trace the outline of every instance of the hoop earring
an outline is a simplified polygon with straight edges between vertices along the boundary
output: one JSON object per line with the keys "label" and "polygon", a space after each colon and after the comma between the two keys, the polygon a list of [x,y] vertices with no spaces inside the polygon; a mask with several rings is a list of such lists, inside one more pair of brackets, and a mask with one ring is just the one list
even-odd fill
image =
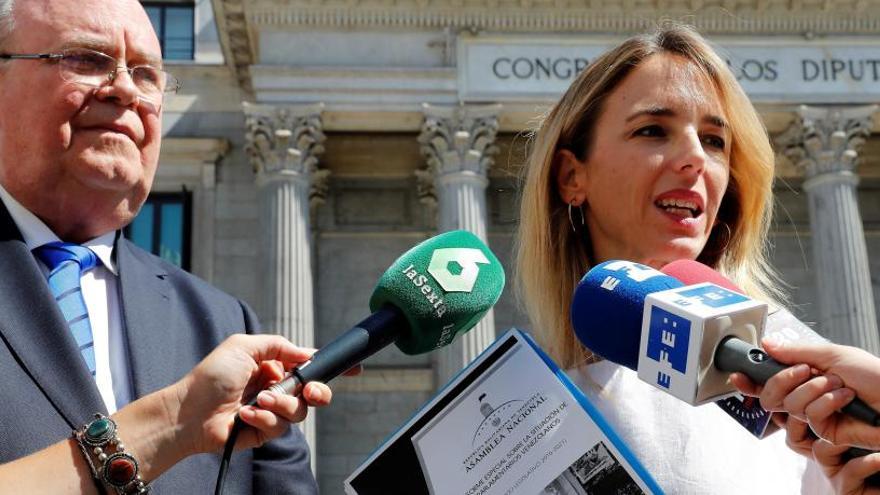
{"label": "hoop earring", "polygon": [[[577,234],[578,231],[573,220],[573,216],[572,211],[574,204],[569,202],[568,207],[568,216],[571,227],[573,233]],[[585,223],[585,219],[582,204],[577,207],[580,214],[580,224],[582,228]]]}

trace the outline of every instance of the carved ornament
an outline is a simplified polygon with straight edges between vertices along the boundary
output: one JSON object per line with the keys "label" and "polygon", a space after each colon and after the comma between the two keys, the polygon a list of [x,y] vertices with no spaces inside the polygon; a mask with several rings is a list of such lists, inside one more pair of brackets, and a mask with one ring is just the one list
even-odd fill
{"label": "carved ornament", "polygon": [[418,140],[421,146],[421,152],[426,160],[426,168],[415,171],[421,202],[436,206],[437,196],[434,184],[435,179],[446,174],[469,172],[484,178],[498,150],[495,141],[499,125],[498,116],[501,111],[502,105],[470,106],[436,106],[424,103],[423,112],[425,117]]}
{"label": "carved ornament", "polygon": [[246,122],[246,143],[245,150],[259,180],[283,177],[296,180],[307,180],[310,185],[309,199],[312,206],[323,203],[327,195],[329,170],[318,168],[319,156],[324,150],[323,143],[326,137],[323,131],[321,114],[323,110],[323,104],[302,106],[260,105],[243,103]]}
{"label": "carved ornament", "polygon": [[785,156],[810,179],[823,174],[841,172],[854,172],[858,162],[858,150],[870,134],[872,126],[872,116],[877,110],[877,105],[859,106],[840,106],[822,107],[802,105],[797,110],[798,118],[777,138],[777,142],[782,145]]}

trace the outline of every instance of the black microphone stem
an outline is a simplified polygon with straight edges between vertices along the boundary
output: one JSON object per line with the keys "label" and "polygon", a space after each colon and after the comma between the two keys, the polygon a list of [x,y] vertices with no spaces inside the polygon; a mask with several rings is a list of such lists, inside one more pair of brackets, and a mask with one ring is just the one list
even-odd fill
{"label": "black microphone stem", "polygon": [[[395,306],[387,305],[381,308],[316,352],[309,361],[292,370],[289,376],[282,381],[269,387],[270,391],[298,396],[306,384],[313,381],[327,382],[389,345],[407,329],[409,325],[403,313]],[[256,396],[247,403],[247,405],[256,405]]]}
{"label": "black microphone stem", "polygon": [[[763,350],[735,337],[729,337],[723,340],[716,350],[714,360],[716,368],[724,372],[741,372],[757,383],[764,384],[771,377],[789,367],[776,361]],[[880,426],[880,414],[857,397],[840,410],[854,418],[873,426]]]}

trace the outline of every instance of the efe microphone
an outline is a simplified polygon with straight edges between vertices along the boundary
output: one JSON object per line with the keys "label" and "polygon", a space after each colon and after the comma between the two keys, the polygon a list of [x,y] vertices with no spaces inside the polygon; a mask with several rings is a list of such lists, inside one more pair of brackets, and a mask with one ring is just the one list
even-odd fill
{"label": "efe microphone", "polygon": [[[722,371],[731,372],[741,372],[757,383],[764,384],[771,376],[789,367],[776,361],[760,348],[747,342],[729,338],[719,347],[715,357],[715,366]],[[660,271],[688,284],[708,282],[742,293],[738,287],[718,272],[703,264],[692,260],[678,260],[663,267]],[[783,340],[827,341],[781,308],[775,310],[772,314],[781,314],[781,318],[774,321],[768,320],[764,335]],[[875,426],[880,426],[880,414],[856,397],[852,402],[843,407],[841,411],[857,419]]]}
{"label": "efe microphone", "polygon": [[[571,312],[573,327],[578,338],[587,347],[601,356],[637,371],[641,379],[691,404],[697,405],[732,394],[736,391],[727,381],[727,373],[738,371],[761,383],[785,367],[769,358],[755,347],[762,335],[767,312],[766,304],[755,301],[739,293],[711,284],[685,286],[677,280],[647,266],[624,261],[611,261],[596,266],[583,278],[575,291]],[[880,424],[880,416],[863,404],[854,406],[858,418],[873,424]]]}

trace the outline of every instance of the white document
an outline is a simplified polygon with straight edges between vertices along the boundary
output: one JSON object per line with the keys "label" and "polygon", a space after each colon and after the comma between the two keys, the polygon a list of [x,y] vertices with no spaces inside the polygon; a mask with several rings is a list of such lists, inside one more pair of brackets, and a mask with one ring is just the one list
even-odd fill
{"label": "white document", "polygon": [[496,341],[375,452],[346,481],[346,493],[353,495],[404,493],[409,495],[428,494],[490,495],[537,494],[582,495],[596,493],[620,493],[625,494],[662,493],[656,483],[588,401],[528,337],[518,330],[511,330]]}

